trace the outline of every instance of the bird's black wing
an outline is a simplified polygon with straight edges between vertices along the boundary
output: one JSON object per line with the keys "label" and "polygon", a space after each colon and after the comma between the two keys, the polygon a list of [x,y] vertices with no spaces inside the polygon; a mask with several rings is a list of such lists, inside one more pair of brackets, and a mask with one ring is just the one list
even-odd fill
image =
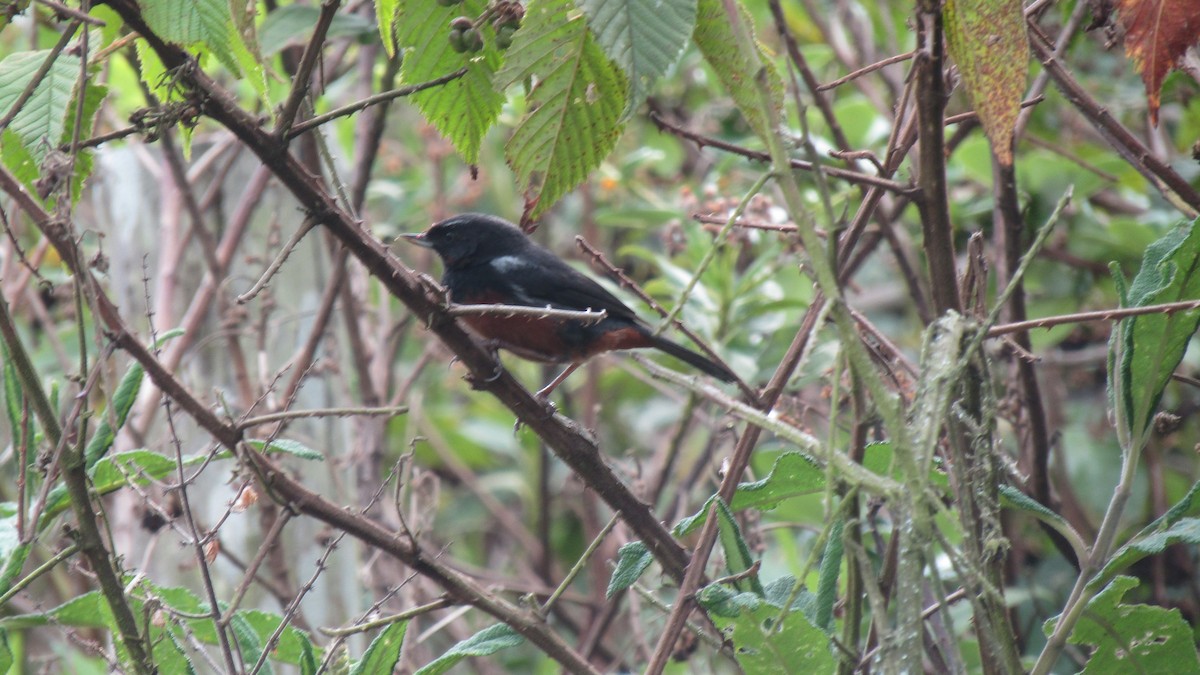
{"label": "bird's black wing", "polygon": [[574,310],[603,310],[611,317],[638,321],[636,313],[619,299],[596,282],[547,251],[539,249],[517,256],[504,256],[494,259],[490,264],[498,274],[507,282],[515,297],[532,306],[551,306],[555,308]]}

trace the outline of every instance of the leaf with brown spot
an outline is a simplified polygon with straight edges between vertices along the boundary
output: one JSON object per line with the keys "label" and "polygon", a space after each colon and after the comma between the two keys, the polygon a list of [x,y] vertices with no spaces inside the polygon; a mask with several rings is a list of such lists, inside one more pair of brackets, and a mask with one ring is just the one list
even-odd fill
{"label": "leaf with brown spot", "polygon": [[1176,67],[1187,48],[1200,41],[1200,0],[1120,0],[1118,7],[1118,21],[1124,32],[1124,45],[1127,56],[1139,71],[1145,85],[1152,124],[1157,126],[1161,86],[1168,72]]}
{"label": "leaf with brown spot", "polygon": [[1013,136],[1023,94],[1025,90],[1030,55],[1021,0],[947,0],[943,12],[948,51],[958,66],[966,89],[996,156],[1003,165],[1011,167]]}

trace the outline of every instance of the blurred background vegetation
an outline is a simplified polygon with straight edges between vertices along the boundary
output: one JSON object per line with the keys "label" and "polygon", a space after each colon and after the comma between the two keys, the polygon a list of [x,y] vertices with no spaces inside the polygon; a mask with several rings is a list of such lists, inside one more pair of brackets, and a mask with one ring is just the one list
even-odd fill
{"label": "blurred background vegetation", "polygon": [[[372,408],[376,414],[316,415],[250,426],[252,437],[284,437],[302,448],[273,457],[309,489],[420,542],[423,552],[513,601],[544,602],[578,561],[585,566],[547,615],[551,627],[603,672],[640,671],[652,658],[676,585],[654,566],[630,593],[605,597],[619,547],[639,538],[621,522],[584,556],[614,512],[496,397],[473,389],[451,350],[320,227],[306,234],[262,291],[240,303],[307,215],[262,162],[185,95],[115,9],[103,5],[90,9],[91,80],[108,88],[87,135],[130,133],[75,153],[68,177],[89,167],[77,202],[61,190],[42,196],[48,212],[71,222],[80,254],[142,344],[178,327],[187,333],[164,340],[157,358],[222,420],[292,409]],[[764,147],[702,53],[690,43],[585,182],[544,211],[533,237],[600,279],[649,319],[655,314],[575,245],[580,236],[661,304],[672,309],[710,254],[678,317],[753,387],[763,387],[783,360],[816,296],[790,210],[772,185],[754,197],[714,254],[714,238],[767,168],[763,162],[694,143],[656,122],[757,151]],[[334,670],[366,662],[375,631],[337,633],[338,628],[437,602],[446,591],[389,556],[313,518],[289,516],[267,496],[247,463],[225,455],[189,467],[189,503],[180,504],[177,473],[137,465],[103,491],[103,536],[131,587],[184,588],[205,603],[206,574],[220,602],[262,613],[264,626],[289,625],[309,636],[317,663]],[[1074,196],[1024,279],[1029,318],[1118,307],[1111,266],[1131,279],[1147,247],[1195,213],[1163,196],[1053,84],[1036,93],[1014,150],[1017,188],[1028,234],[1045,222],[1070,187]],[[520,221],[527,205],[504,148],[529,107],[518,84],[469,165],[406,98],[330,121],[291,146],[334,196],[343,189],[363,227],[406,267],[438,278],[441,268],[430,252],[392,241],[452,214],[476,210]],[[655,377],[627,355],[608,355],[590,362],[553,395],[557,410],[594,435],[605,460],[668,529],[707,503],[745,426],[719,402]],[[1050,435],[1053,506],[1089,543],[1106,512],[1123,464],[1104,386],[1111,322],[1065,322],[1030,332],[1030,355],[996,340],[987,349],[997,401],[994,451],[1021,476],[1029,428],[1013,365],[1015,358],[1033,358]],[[15,672],[103,672],[128,666],[104,626],[60,608],[94,589],[92,566],[72,556],[31,574],[75,541],[69,513],[22,541],[16,513],[36,500],[56,453],[44,436],[17,433],[33,416],[6,374],[8,421],[0,427],[8,557],[26,547],[6,583],[30,577],[0,605]],[[19,202],[8,199],[0,251],[0,289],[42,386],[63,418],[83,390],[87,437],[106,416],[131,358],[109,346],[87,293]],[[1195,187],[1200,104],[1193,76],[1176,72],[1164,82],[1158,126],[1149,124],[1145,92],[1133,67],[1082,2],[1034,3],[1037,26],[1066,45],[1060,57],[1080,86],[1119,124]],[[746,2],[762,46],[788,84],[783,132],[800,160],[810,142],[822,164],[873,174],[896,145],[897,122],[912,123],[907,90],[913,62],[902,59],[822,92],[839,127],[836,134],[797,77],[767,3]],[[844,282],[844,297],[900,354],[878,348],[893,389],[910,401],[924,329],[932,317],[920,210],[904,194],[886,193],[862,236],[872,241]],[[782,3],[786,24],[815,78],[823,84],[916,47],[913,3],[804,0]],[[1199,357],[1192,349],[1165,390],[1159,425],[1146,446],[1119,537],[1122,542],[1187,495],[1196,478]],[[1029,668],[1046,643],[1042,623],[1061,612],[1079,571],[1027,512],[1004,513],[1004,590],[1019,651]],[[795,575],[807,593],[818,588],[837,502],[832,485],[737,515],[741,534],[765,581]],[[315,116],[399,85],[371,2],[351,2],[334,10],[309,99]],[[255,10],[263,71],[238,74],[211,52],[200,63],[249,112],[270,121],[287,95],[322,8],[272,2],[230,4]],[[969,236],[984,233],[987,307],[997,293],[992,154],[975,118],[948,125],[945,167],[959,270],[967,269]],[[788,378],[775,414],[832,447],[846,449],[853,403],[838,332],[818,324],[801,367]],[[131,404],[109,455],[146,449],[169,458],[209,455],[219,443],[146,381]],[[1194,545],[1175,545],[1127,570],[1142,583],[1124,599],[1178,610],[1190,626],[1200,610]],[[396,669],[411,673],[497,620],[458,604],[412,618]],[[803,200],[824,236],[842,232],[864,201],[862,186],[799,172]],[[29,4],[0,31],[0,61],[55,45],[69,20],[48,2]],[[958,603],[925,639],[959,645],[923,667],[978,671],[969,603]],[[681,638],[668,673],[755,671],[732,652]],[[476,672],[556,672],[562,665],[528,642],[460,665]],[[882,569],[894,523],[885,503],[864,500],[862,555]],[[46,178],[50,143],[32,159],[10,128],[0,144],[6,168],[35,190]],[[179,651],[196,671],[226,671],[215,640],[194,628],[181,634]],[[764,433],[742,481],[763,479],[792,443]],[[531,391],[553,377],[554,370],[502,355],[503,364]],[[927,593],[931,605],[957,587],[950,554],[927,560],[945,586]],[[164,618],[148,608],[138,621],[188,624],[179,600]],[[889,178],[913,186],[915,153],[908,153]],[[945,104],[947,117],[973,110],[960,85]],[[1075,645],[1057,668],[1077,671],[1090,652]],[[941,515],[948,548],[960,541],[959,524]],[[310,669],[286,656],[272,661],[278,669]],[[248,671],[254,662],[245,645],[235,650]],[[844,575],[833,619],[843,619]],[[207,562],[191,549],[202,533]],[[870,644],[843,645],[860,659]],[[1029,81],[1044,72],[1034,58]]]}

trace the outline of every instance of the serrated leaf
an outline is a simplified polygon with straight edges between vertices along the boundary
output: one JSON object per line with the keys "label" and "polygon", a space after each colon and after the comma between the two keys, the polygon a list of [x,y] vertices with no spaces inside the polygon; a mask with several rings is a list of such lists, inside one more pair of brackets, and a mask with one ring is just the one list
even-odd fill
{"label": "serrated leaf", "polygon": [[[30,154],[36,165],[40,165],[47,153],[58,145],[65,129],[67,112],[71,108],[81,69],[81,60],[76,56],[60,53],[9,126]],[[52,52],[48,50],[15,53],[0,61],[0,116],[7,115]]]}
{"label": "serrated leaf", "polygon": [[234,27],[228,0],[196,0],[189,2],[180,2],[176,0],[140,0],[144,19],[156,34],[168,41],[190,49],[200,44],[214,55],[220,62],[236,74],[240,74],[238,63],[232,52],[233,40],[242,40]]}
{"label": "serrated leaf", "polygon": [[151,626],[152,657],[155,665],[160,673],[179,673],[183,675],[195,675],[196,671],[184,647],[175,631],[170,628],[163,628]]}
{"label": "serrated leaf", "polygon": [[376,0],[375,2],[378,30],[386,52],[389,58],[395,55],[397,47],[395,26],[399,11],[400,0]]}
{"label": "serrated leaf", "polygon": [[506,624],[495,624],[454,645],[441,656],[415,672],[414,675],[441,675],[465,658],[491,655],[503,649],[514,647],[523,643],[525,639]]}
{"label": "serrated leaf", "polygon": [[1005,166],[1012,166],[1013,137],[1022,99],[1025,89],[1030,55],[1021,0],[947,0],[943,9],[947,49],[958,66],[964,85],[997,158]]}
{"label": "serrated leaf", "polygon": [[474,54],[459,54],[453,50],[448,39],[450,20],[459,15],[478,16],[488,4],[483,0],[469,0],[453,7],[444,7],[431,0],[401,0],[396,27],[397,33],[396,42],[404,54],[399,77],[402,83],[411,85],[434,80],[466,66],[466,75],[446,84],[417,93],[410,98],[428,122],[453,145],[465,162],[474,165],[477,161],[482,138],[497,120],[505,99],[504,94],[496,89],[493,78],[503,62],[502,53],[495,48],[495,36],[490,24],[479,27],[484,39],[484,50]]}
{"label": "serrated leaf", "polygon": [[[737,522],[727,504],[719,498],[716,501],[716,513],[718,520],[718,537],[722,545],[725,555],[727,569],[732,576],[749,570],[753,566],[754,560]],[[748,577],[738,580],[733,584],[740,590],[749,590],[761,596],[765,593],[757,574],[753,574]]]}
{"label": "serrated leaf", "polygon": [[89,591],[45,612],[17,615],[0,618],[0,626],[10,629],[22,629],[54,624],[79,628],[111,628],[112,618],[107,605],[99,591]]}
{"label": "serrated leaf", "polygon": [[[115,439],[115,432],[123,426],[136,399],[145,371],[139,363],[134,362],[128,369],[114,392],[109,411],[102,416],[95,432],[85,448],[85,466],[90,468],[110,449]],[[115,430],[110,423],[110,416],[116,423]]]}
{"label": "serrated leaf", "polygon": [[302,459],[320,461],[324,461],[324,457],[321,453],[302,444],[297,441],[286,439],[277,439],[269,442],[262,440],[247,440],[246,444],[260,452],[279,453],[289,454]]}
{"label": "serrated leaf", "polygon": [[[1118,323],[1109,346],[1109,375],[1110,401],[1133,442],[1138,448],[1152,428],[1152,421],[1165,387],[1182,358],[1200,322],[1200,309],[1168,314],[1159,313],[1125,318]],[[1133,307],[1200,299],[1200,230],[1193,222],[1176,229],[1149,246],[1144,255],[1142,266],[1128,288],[1128,306]]]}
{"label": "serrated leaf", "polygon": [[391,673],[399,659],[408,621],[401,621],[389,625],[377,635],[368,647],[363,656],[354,666],[351,670],[351,675],[370,675],[376,673]]}
{"label": "serrated leaf", "polygon": [[[247,621],[244,616],[239,613],[234,615],[229,624],[240,649],[243,659],[248,663],[253,664],[257,662],[261,656],[264,645],[264,641]],[[263,661],[263,667],[258,672],[271,674],[273,670],[268,661]]]}
{"label": "serrated leaf", "polygon": [[629,87],[628,102],[621,119],[628,119],[639,108],[650,92],[653,84],[674,65],[689,42],[696,18],[696,0],[579,0],[578,4],[588,17],[588,22],[596,41],[612,61],[622,68],[628,77]]}
{"label": "serrated leaf", "polygon": [[612,63],[592,38],[585,17],[576,11],[570,0],[531,0],[522,27],[516,32],[504,69],[495,76],[498,86],[505,87],[528,80],[534,83],[527,97],[529,111],[515,130],[506,147],[506,156],[525,194],[527,218],[534,219],[587,178],[615,146],[621,131],[621,114],[624,109],[627,86],[624,73]]}
{"label": "serrated leaf", "polygon": [[[289,624],[282,631],[271,654],[271,660],[294,665],[302,665],[307,661],[314,661],[314,648],[309,635]],[[258,610],[241,610],[237,613],[246,626],[253,630],[261,643],[265,644],[276,631],[284,620],[279,614]]]}
{"label": "serrated leaf", "polygon": [[618,551],[616,567],[613,572],[606,590],[606,598],[611,598],[614,594],[627,589],[635,583],[649,566],[653,560],[652,554],[642,541],[633,541],[622,546]]}
{"label": "serrated leaf", "polygon": [[[756,45],[757,57],[742,53],[722,0],[698,0],[696,21],[693,39],[750,126],[761,139],[775,133],[770,123],[770,117],[764,109],[756,81],[762,68],[767,88],[767,104],[777,111],[783,110],[783,84],[777,72],[761,48]],[[729,0],[737,9],[740,21],[746,26],[752,26],[751,17],[742,5],[734,0]]]}
{"label": "serrated leaf", "polygon": [[[1191,628],[1177,609],[1167,609],[1156,606],[1123,604],[1121,600],[1127,591],[1139,585],[1138,579],[1123,576],[1116,578],[1089,602],[1069,638],[1069,643],[1091,645],[1095,649],[1081,675],[1098,675],[1110,673],[1200,673],[1200,662],[1194,645]],[[1057,617],[1046,622],[1043,628],[1049,636],[1057,622]]]}
{"label": "serrated leaf", "polygon": [[713,622],[733,644],[735,658],[746,673],[824,673],[834,672],[836,664],[830,651],[829,638],[800,613],[790,612],[779,625],[780,609],[771,605],[754,593],[734,593],[728,589],[717,585],[710,585],[697,592],[697,602],[707,610]]}

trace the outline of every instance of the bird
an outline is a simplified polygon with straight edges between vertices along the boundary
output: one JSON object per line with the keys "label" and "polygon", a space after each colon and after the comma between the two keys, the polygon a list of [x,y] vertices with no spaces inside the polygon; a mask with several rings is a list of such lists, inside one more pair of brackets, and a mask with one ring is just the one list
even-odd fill
{"label": "bird", "polygon": [[737,378],[729,368],[653,332],[633,310],[591,278],[571,267],[555,254],[531,240],[521,229],[504,219],[487,214],[465,213],[441,220],[421,233],[400,234],[408,242],[433,250],[443,262],[444,272],[441,282],[454,304],[492,304],[606,313],[601,320],[552,316],[507,315],[501,312],[474,314],[461,317],[470,329],[484,339],[492,349],[503,349],[523,359],[544,363],[568,364],[565,370],[535,395],[544,401],[556,387],[589,358],[609,351],[648,348],[660,350],[719,380],[732,383]]}

